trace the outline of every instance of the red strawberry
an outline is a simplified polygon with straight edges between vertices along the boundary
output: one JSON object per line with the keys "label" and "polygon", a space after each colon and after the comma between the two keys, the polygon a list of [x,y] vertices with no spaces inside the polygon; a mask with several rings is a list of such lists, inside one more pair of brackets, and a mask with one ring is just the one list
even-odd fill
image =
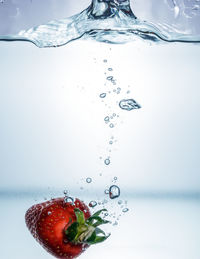
{"label": "red strawberry", "polygon": [[74,203],[70,202],[67,202],[66,198],[58,198],[32,206],[26,213],[25,218],[27,226],[34,238],[51,254],[60,259],[70,259],[75,258],[88,248],[91,244],[95,244],[106,240],[108,236],[97,226],[108,223],[108,221],[102,219],[99,215],[104,209],[97,212],[91,216],[89,209],[82,201],[76,199]]}

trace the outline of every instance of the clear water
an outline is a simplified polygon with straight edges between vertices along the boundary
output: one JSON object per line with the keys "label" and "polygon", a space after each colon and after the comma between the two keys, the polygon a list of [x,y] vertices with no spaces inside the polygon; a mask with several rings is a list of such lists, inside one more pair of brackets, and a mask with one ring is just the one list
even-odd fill
{"label": "clear water", "polygon": [[[200,32],[194,33],[193,30],[182,30],[177,27],[177,24],[157,23],[146,22],[141,20],[134,15],[131,9],[129,0],[93,0],[89,7],[78,14],[66,19],[52,21],[46,24],[35,27],[25,31],[21,31],[16,35],[1,36],[0,40],[6,40],[10,41],[15,40],[29,41],[32,42],[39,47],[55,47],[64,45],[74,40],[82,38],[86,39],[91,38],[101,42],[114,43],[123,43],[135,40],[139,38],[152,41],[181,42],[200,42]],[[188,19],[193,17],[188,16],[199,12],[200,8],[199,1],[197,0],[194,4],[188,7],[185,3],[184,14]],[[177,16],[181,8],[176,1],[171,1],[175,17]],[[185,11],[190,12],[188,15]]]}
{"label": "clear water", "polygon": [[[199,41],[198,33],[184,32],[168,26],[142,21],[134,15],[125,1],[93,1],[92,5],[81,13],[65,20],[57,21],[22,32],[17,35],[2,36],[0,46],[0,65],[1,77],[0,96],[1,144],[0,148],[1,162],[0,202],[2,209],[0,226],[4,234],[0,239],[3,258],[51,258],[35,241],[27,231],[24,220],[24,213],[32,204],[59,196],[64,196],[72,202],[74,197],[82,198],[94,211],[105,206],[109,213],[105,216],[113,222],[106,230],[112,233],[108,241],[87,251],[81,258],[103,258],[136,258],[199,259],[199,208],[199,163],[200,141],[199,137],[200,125],[198,117],[200,92],[199,87],[200,45],[190,43]],[[19,233],[13,244],[14,249],[10,250],[10,232]],[[59,46],[72,42],[60,48],[37,48],[26,41],[30,41],[41,47]],[[167,41],[182,41],[186,43],[155,44],[156,42],[163,43]],[[124,45],[103,43],[121,43],[129,42]],[[85,41],[72,41],[81,37]],[[9,43],[4,41],[16,40],[20,41]]]}

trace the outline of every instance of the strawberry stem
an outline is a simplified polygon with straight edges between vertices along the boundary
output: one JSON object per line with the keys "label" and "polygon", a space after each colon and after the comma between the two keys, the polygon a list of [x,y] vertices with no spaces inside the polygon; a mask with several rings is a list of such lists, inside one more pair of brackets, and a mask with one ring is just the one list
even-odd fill
{"label": "strawberry stem", "polygon": [[85,243],[89,245],[90,245],[102,242],[106,240],[109,236],[110,235],[106,236],[105,232],[99,228],[97,227],[100,226],[100,225],[110,223],[109,221],[102,219],[99,215],[104,211],[108,211],[105,209],[99,210],[86,220],[85,219],[84,214],[82,211],[75,207],[74,211],[76,216],[76,221],[71,224],[67,229],[65,232],[65,234],[68,240],[69,241],[75,244],[80,244]]}

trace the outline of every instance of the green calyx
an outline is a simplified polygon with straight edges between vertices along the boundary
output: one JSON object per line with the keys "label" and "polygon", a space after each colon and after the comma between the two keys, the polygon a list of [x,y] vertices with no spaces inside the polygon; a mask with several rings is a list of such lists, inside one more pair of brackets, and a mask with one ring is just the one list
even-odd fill
{"label": "green calyx", "polygon": [[80,244],[84,243],[90,245],[102,242],[106,240],[109,236],[110,235],[106,236],[105,232],[99,228],[97,228],[101,225],[105,224],[110,223],[110,222],[101,218],[100,215],[103,211],[108,211],[105,209],[99,210],[86,220],[85,221],[84,213],[76,207],[74,210],[76,217],[76,221],[71,224],[65,231],[65,235],[66,235],[68,241],[73,243],[76,244]]}

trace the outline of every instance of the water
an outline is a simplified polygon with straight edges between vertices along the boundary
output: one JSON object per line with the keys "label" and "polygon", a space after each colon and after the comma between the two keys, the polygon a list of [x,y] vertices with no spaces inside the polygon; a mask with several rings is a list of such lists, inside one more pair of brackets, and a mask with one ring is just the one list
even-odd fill
{"label": "water", "polygon": [[[113,229],[112,234],[106,242],[89,249],[79,258],[87,259],[94,258],[94,252],[97,259],[104,258],[123,258],[124,256],[128,259],[136,258],[165,259],[178,259],[176,258],[186,259],[190,258],[199,259],[199,243],[200,235],[197,227],[199,223],[200,211],[199,201],[192,200],[188,201],[178,200],[167,200],[138,198],[129,200],[129,205],[131,212],[126,213],[121,219],[119,224]],[[0,200],[1,205],[4,209],[1,213],[1,220],[0,224],[1,230],[5,234],[0,236],[1,245],[1,254],[2,258],[14,258],[18,259],[23,258],[31,258],[29,259],[42,258],[46,259],[55,258],[50,255],[39,245],[35,241],[25,227],[24,218],[21,216],[27,208],[32,202],[32,198],[28,197],[20,198],[16,197],[5,198]],[[7,244],[10,240],[10,234],[11,230],[19,234],[12,245],[13,249],[10,249],[8,255],[8,246]],[[15,219],[17,223],[13,225],[4,223],[13,222],[13,208],[17,208],[15,211]]]}
{"label": "water", "polygon": [[[114,43],[123,43],[138,39],[139,38],[152,41],[181,42],[200,42],[200,33],[193,34],[192,30],[180,30],[176,25],[163,23],[152,23],[143,21],[137,18],[133,13],[130,6],[129,0],[122,1],[118,0],[100,1],[102,0],[93,0],[90,6],[78,14],[66,19],[52,21],[46,24],[35,27],[25,31],[21,31],[15,35],[0,36],[0,40],[14,41],[13,40],[29,41],[40,47],[52,47],[61,46],[74,40],[82,38],[86,39],[91,38],[101,42]],[[185,11],[189,9],[191,13],[199,12],[199,2],[196,1],[195,5],[189,7],[185,6]],[[174,0],[173,2],[176,17],[178,14],[179,6]]]}
{"label": "water", "polygon": [[[21,40],[11,44],[0,42],[0,57],[1,85],[0,89],[1,143],[1,170],[2,174],[0,198],[3,222],[1,228],[4,234],[2,253],[3,258],[47,258],[51,257],[36,243],[27,231],[24,221],[24,212],[34,203],[64,195],[67,202],[73,203],[75,197],[82,199],[94,210],[107,207],[108,211],[104,216],[113,223],[107,229],[112,235],[105,243],[88,250],[81,258],[100,258],[135,258],[199,259],[199,175],[199,125],[198,115],[200,94],[198,72],[200,64],[200,49],[198,44],[175,43],[159,44],[166,42],[199,42],[199,34],[193,31],[182,31],[173,24],[167,26],[154,22],[144,22],[131,11],[128,1],[94,1],[89,7],[80,13],[70,18],[36,27],[27,31],[21,31],[18,35],[0,36],[3,41]],[[9,232],[19,233],[13,251],[8,254]],[[181,9],[174,0],[170,5],[176,17],[180,17]],[[63,46],[62,48],[40,49],[26,42],[32,42],[39,47]],[[126,45],[108,44],[103,43],[126,43]],[[195,5],[193,12],[199,11]],[[73,41],[80,38],[86,41]],[[13,221],[13,209],[16,213]]]}

